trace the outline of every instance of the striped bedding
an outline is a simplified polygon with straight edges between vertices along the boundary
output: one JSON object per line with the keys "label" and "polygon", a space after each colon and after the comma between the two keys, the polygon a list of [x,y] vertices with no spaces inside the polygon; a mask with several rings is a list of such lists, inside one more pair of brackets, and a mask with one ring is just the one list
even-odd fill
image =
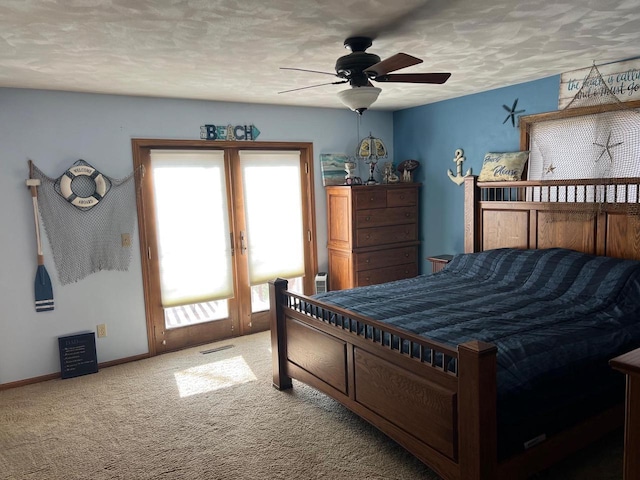
{"label": "striped bedding", "polygon": [[391,283],[321,294],[316,298],[452,346],[476,339],[497,345],[498,383],[499,445],[502,456],[522,449],[528,440],[550,434],[624,397],[624,377],[608,368],[608,360],[616,355],[640,346],[640,262],[588,255],[565,249],[528,250],[499,249],[478,253],[457,255],[441,272]]}

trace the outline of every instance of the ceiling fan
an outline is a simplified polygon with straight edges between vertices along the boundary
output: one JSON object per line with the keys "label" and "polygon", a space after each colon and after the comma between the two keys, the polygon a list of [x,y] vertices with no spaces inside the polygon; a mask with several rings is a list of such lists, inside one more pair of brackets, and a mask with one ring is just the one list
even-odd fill
{"label": "ceiling fan", "polygon": [[372,38],[361,36],[347,38],[344,42],[344,47],[350,49],[351,53],[341,57],[336,61],[335,73],[326,72],[289,67],[282,67],[280,69],[302,71],[330,75],[337,77],[343,80],[292,89],[279,92],[284,93],[327,85],[349,83],[351,88],[338,93],[340,100],[348,107],[360,114],[369,107],[377,98],[382,89],[373,86],[372,82],[386,82],[444,84],[451,75],[450,73],[412,73],[398,74],[390,73],[401,69],[421,63],[423,60],[404,53],[398,53],[384,60],[377,55],[366,51],[372,44]]}

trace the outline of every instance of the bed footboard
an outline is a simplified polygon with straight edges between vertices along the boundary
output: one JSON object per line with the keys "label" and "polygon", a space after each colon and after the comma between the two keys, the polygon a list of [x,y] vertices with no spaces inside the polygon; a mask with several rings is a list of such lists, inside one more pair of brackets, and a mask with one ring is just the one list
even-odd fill
{"label": "bed footboard", "polygon": [[271,330],[274,386],[279,389],[291,388],[293,379],[301,381],[329,395],[375,426],[404,447],[446,479],[495,479],[497,470],[496,425],[496,347],[482,342],[468,342],[454,349],[376,321],[286,290],[288,282],[279,279],[270,283],[271,311]]}

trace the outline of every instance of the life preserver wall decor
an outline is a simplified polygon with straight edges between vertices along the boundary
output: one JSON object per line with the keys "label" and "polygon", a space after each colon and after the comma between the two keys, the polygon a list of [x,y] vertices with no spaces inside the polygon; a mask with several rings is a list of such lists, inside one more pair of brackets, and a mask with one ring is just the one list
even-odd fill
{"label": "life preserver wall decor", "polygon": [[33,179],[40,181],[37,196],[40,214],[50,245],[60,284],[64,285],[76,282],[93,273],[104,270],[127,271],[131,259],[132,243],[122,241],[125,236],[131,240],[135,229],[136,197],[135,176],[144,174],[140,167],[124,178],[118,179],[102,173],[83,160],[78,160],[59,177],[50,178],[33,164]]}
{"label": "life preserver wall decor", "polygon": [[55,187],[56,191],[71,204],[82,210],[89,210],[99,203],[109,191],[111,187],[111,182],[97,170],[85,161],[81,159],[73,164],[65,173],[56,180]]}

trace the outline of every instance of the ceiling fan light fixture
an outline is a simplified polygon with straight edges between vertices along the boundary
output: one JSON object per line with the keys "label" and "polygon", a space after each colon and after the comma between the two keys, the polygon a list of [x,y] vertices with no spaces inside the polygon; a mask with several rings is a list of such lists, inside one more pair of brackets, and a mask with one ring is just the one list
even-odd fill
{"label": "ceiling fan light fixture", "polygon": [[343,104],[360,115],[374,103],[377,99],[382,90],[379,88],[371,86],[355,87],[353,87],[339,92],[338,97]]}

